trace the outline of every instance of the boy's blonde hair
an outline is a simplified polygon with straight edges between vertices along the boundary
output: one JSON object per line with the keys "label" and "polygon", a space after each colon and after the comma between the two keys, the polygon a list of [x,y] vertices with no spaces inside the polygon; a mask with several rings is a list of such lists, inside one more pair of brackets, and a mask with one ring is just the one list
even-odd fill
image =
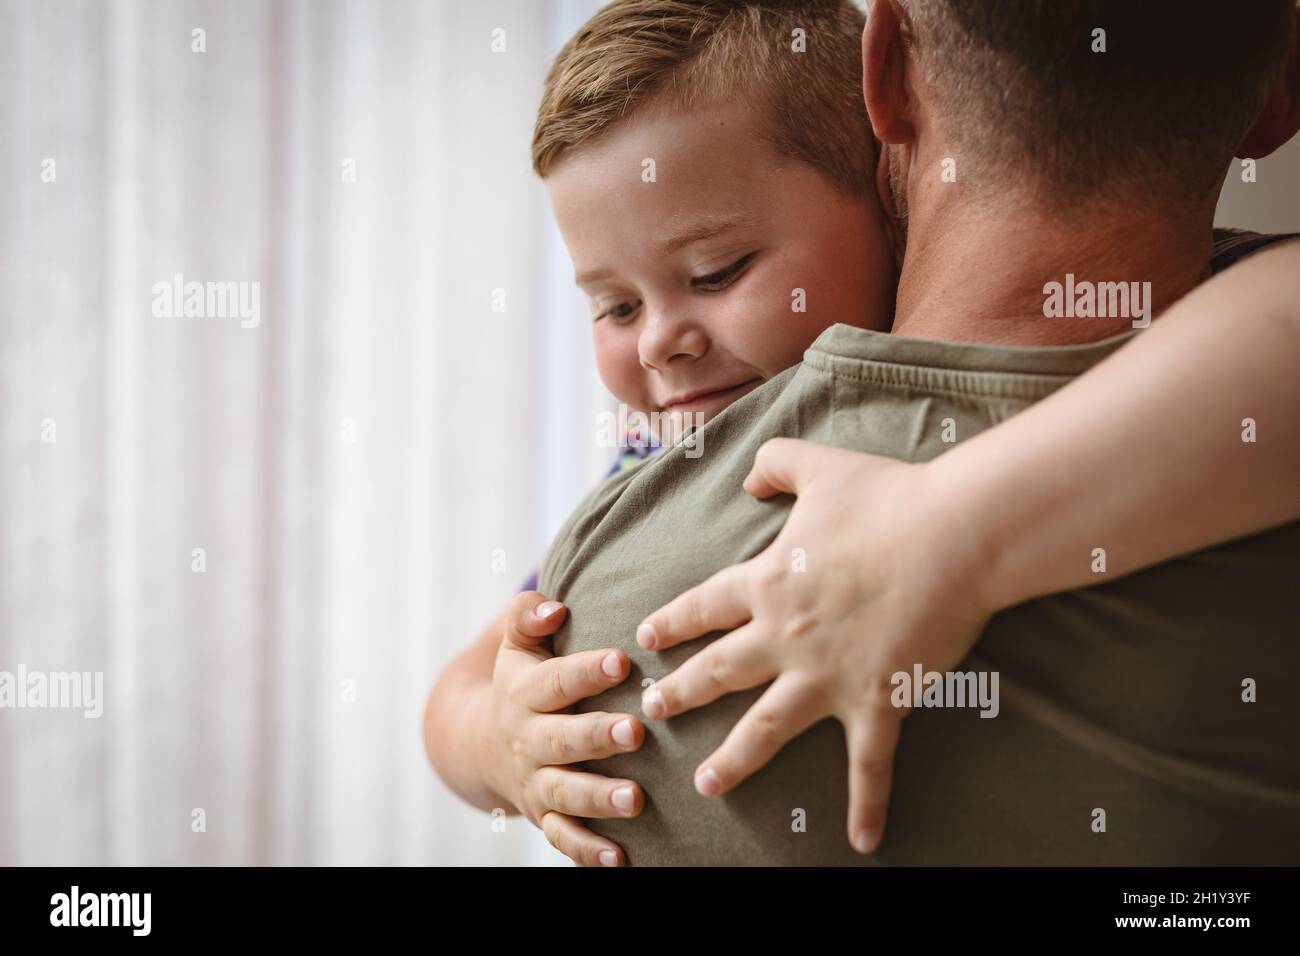
{"label": "boy's blonde hair", "polygon": [[862,98],[861,36],[866,18],[852,0],[616,0],[599,10],[562,48],[548,74],[534,132],[532,155],[534,169],[544,180],[567,152],[591,142],[649,101],[664,96],[672,109],[721,99],[752,108],[765,138],[778,155],[809,163],[849,195],[859,196],[874,188],[875,142]]}

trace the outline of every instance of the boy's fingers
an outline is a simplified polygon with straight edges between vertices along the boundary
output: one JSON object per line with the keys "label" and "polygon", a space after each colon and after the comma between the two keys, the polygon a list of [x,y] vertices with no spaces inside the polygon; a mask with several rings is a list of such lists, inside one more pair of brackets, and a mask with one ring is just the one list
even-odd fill
{"label": "boy's fingers", "polygon": [[747,563],[725,568],[695,587],[683,593],[645,619],[637,629],[636,638],[641,647],[650,650],[661,650],[717,630],[730,630],[748,621],[752,611],[746,596]]}
{"label": "boy's fingers", "polygon": [[529,669],[520,686],[522,693],[521,702],[526,708],[539,713],[554,713],[572,706],[582,699],[596,695],[623,681],[630,672],[629,660],[624,653],[614,650],[593,650],[541,661]]}
{"label": "boy's fingers", "polygon": [[644,796],[639,786],[631,780],[606,777],[595,773],[577,771],[561,767],[542,767],[535,773],[530,784],[533,798],[541,806],[570,816],[594,819],[622,818],[635,817],[644,807]]}
{"label": "boy's fingers", "polygon": [[818,446],[804,440],[779,437],[765,441],[756,454],[754,464],[742,484],[745,491],[756,498],[764,499],[779,493],[799,494],[799,490],[812,476],[809,472],[814,465]]}
{"label": "boy's fingers", "polygon": [[893,764],[901,729],[903,712],[880,711],[868,717],[862,717],[846,726],[849,768],[849,808],[848,831],[850,842],[859,853],[874,853],[883,837],[892,783]]}
{"label": "boy's fingers", "polygon": [[826,446],[806,440],[780,437],[766,440],[757,453],[754,464],[742,484],[745,491],[756,498],[765,499],[778,493],[801,494],[816,476],[830,471],[843,471],[849,467],[861,471],[865,466],[874,469],[887,469],[897,467],[899,462],[888,457]]}
{"label": "boy's fingers", "polygon": [[541,644],[561,626],[566,614],[563,605],[535,591],[526,591],[515,595],[508,610],[503,638],[505,642],[531,648]]}
{"label": "boy's fingers", "polygon": [[666,719],[712,702],[725,694],[757,686],[775,677],[775,668],[766,649],[768,644],[761,635],[759,625],[751,622],[712,643],[642,693],[642,710],[650,719]]}
{"label": "boy's fingers", "polygon": [[697,791],[708,797],[716,797],[726,793],[769,762],[786,744],[828,714],[802,680],[787,674],[777,678],[734,727],[722,745],[696,769],[694,780]]}
{"label": "boy's fingers", "polygon": [[644,725],[636,718],[625,714],[590,713],[546,715],[532,719],[529,726],[530,746],[529,760],[536,766],[570,764],[590,760],[595,760],[638,749],[644,741]]}
{"label": "boy's fingers", "polygon": [[551,845],[576,863],[583,866],[625,866],[625,857],[620,847],[604,838],[597,836],[579,822],[560,813],[552,811],[544,814],[540,822],[541,828]]}

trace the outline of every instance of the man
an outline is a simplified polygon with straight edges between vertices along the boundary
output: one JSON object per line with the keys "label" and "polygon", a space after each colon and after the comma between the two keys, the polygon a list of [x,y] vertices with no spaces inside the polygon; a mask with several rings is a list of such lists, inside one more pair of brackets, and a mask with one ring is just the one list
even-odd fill
{"label": "man", "polygon": [[[555,649],[564,654],[617,642],[658,607],[727,566],[764,552],[778,532],[821,565],[822,573],[773,575],[771,560],[742,587],[738,573],[650,618],[660,651],[632,651],[635,679],[582,704],[582,710],[633,710],[644,680],[658,680],[671,719],[651,724],[641,750],[590,765],[641,782],[648,804],[636,820],[593,821],[592,828],[623,846],[631,863],[1291,863],[1300,841],[1300,773],[1293,751],[1300,716],[1286,689],[1248,703],[1241,688],[1267,675],[1297,673],[1295,579],[1300,567],[1300,528],[1294,524],[1095,588],[1033,601],[994,616],[961,670],[1000,677],[1000,706],[994,720],[973,709],[921,709],[909,718],[898,746],[888,833],[872,858],[854,854],[843,831],[850,766],[842,724],[823,718],[800,736],[769,719],[718,762],[722,800],[700,797],[691,777],[759,698],[762,688],[728,694],[702,708],[668,676],[706,644],[679,641],[747,619],[798,612],[800,629],[824,630],[854,620],[854,543],[877,529],[855,526],[854,454],[786,445],[760,465],[759,489],[801,494],[792,518],[790,497],[757,502],[739,489],[763,441],[779,435],[922,462],[948,450],[945,427],[965,440],[1051,393],[1120,347],[1129,318],[1069,322],[1044,318],[1043,284],[1053,279],[1151,281],[1156,313],[1205,277],[1216,192],[1236,147],[1261,156],[1294,133],[1300,110],[1274,88],[1277,60],[1251,54],[1253,22],[1196,20],[1179,5],[1164,18],[1111,3],[1062,3],[1037,19],[1015,3],[877,0],[864,35],[867,104],[876,134],[891,147],[889,172],[908,201],[908,244],[892,338],[839,325],[824,333],[801,366],[745,397],[709,424],[711,453],[696,461],[671,451],[598,489],[563,529],[543,571],[541,588],[571,610]],[[852,763],[859,787],[875,794],[860,824],[868,851],[878,844],[899,717],[878,721]],[[758,606],[755,575],[786,600]],[[842,580],[832,614],[816,602]]]}

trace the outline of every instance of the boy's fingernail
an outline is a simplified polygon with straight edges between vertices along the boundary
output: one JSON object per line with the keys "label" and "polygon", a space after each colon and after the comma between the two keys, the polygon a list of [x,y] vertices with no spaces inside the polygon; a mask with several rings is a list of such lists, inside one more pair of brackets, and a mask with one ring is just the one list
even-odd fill
{"label": "boy's fingernail", "polygon": [[637,628],[636,635],[636,639],[639,645],[646,649],[653,649],[656,642],[656,633],[653,625],[647,623],[643,623]]}
{"label": "boy's fingernail", "polygon": [[722,782],[718,774],[711,768],[704,768],[695,775],[695,785],[698,792],[707,797],[715,797],[721,792]]}
{"label": "boy's fingernail", "polygon": [[865,855],[874,852],[879,842],[879,836],[869,829],[864,829],[859,831],[854,840],[853,844],[856,851]]}
{"label": "boy's fingernail", "polygon": [[623,786],[615,789],[612,793],[612,802],[614,806],[622,812],[629,813],[634,809],[634,792],[632,786]]}
{"label": "boy's fingernail", "polygon": [[661,692],[652,687],[643,694],[642,703],[643,712],[652,719],[656,719],[667,710]]}
{"label": "boy's fingernail", "polygon": [[621,663],[617,654],[613,653],[609,653],[602,659],[601,666],[602,672],[611,678],[620,676],[621,671]]}
{"label": "boy's fingernail", "polygon": [[539,618],[544,619],[549,617],[559,610],[562,606],[561,602],[551,601],[547,601],[537,607],[536,613]]}
{"label": "boy's fingernail", "polygon": [[611,850],[603,850],[598,854],[598,858],[602,866],[615,867],[618,865],[618,861],[617,854]]}
{"label": "boy's fingernail", "polygon": [[617,744],[623,747],[632,747],[635,741],[634,732],[630,720],[624,719],[614,725],[612,729],[612,737]]}

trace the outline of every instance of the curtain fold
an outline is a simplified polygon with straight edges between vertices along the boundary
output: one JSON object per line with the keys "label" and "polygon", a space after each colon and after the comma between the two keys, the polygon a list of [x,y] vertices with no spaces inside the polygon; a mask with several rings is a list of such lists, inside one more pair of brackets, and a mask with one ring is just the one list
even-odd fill
{"label": "curtain fold", "polygon": [[[433,677],[505,603],[602,465],[589,425],[607,402],[595,378],[585,314],[528,155],[544,71],[561,43],[595,9],[595,2],[29,2],[3,2],[0,62],[5,139],[0,151],[0,671],[103,673],[103,716],[94,719],[73,708],[0,707],[0,864],[285,864],[564,863],[528,823],[513,817],[502,834],[438,783],[424,759],[418,720]],[[159,289],[200,283],[193,315]],[[506,51],[492,52],[495,28],[505,29]]]}

